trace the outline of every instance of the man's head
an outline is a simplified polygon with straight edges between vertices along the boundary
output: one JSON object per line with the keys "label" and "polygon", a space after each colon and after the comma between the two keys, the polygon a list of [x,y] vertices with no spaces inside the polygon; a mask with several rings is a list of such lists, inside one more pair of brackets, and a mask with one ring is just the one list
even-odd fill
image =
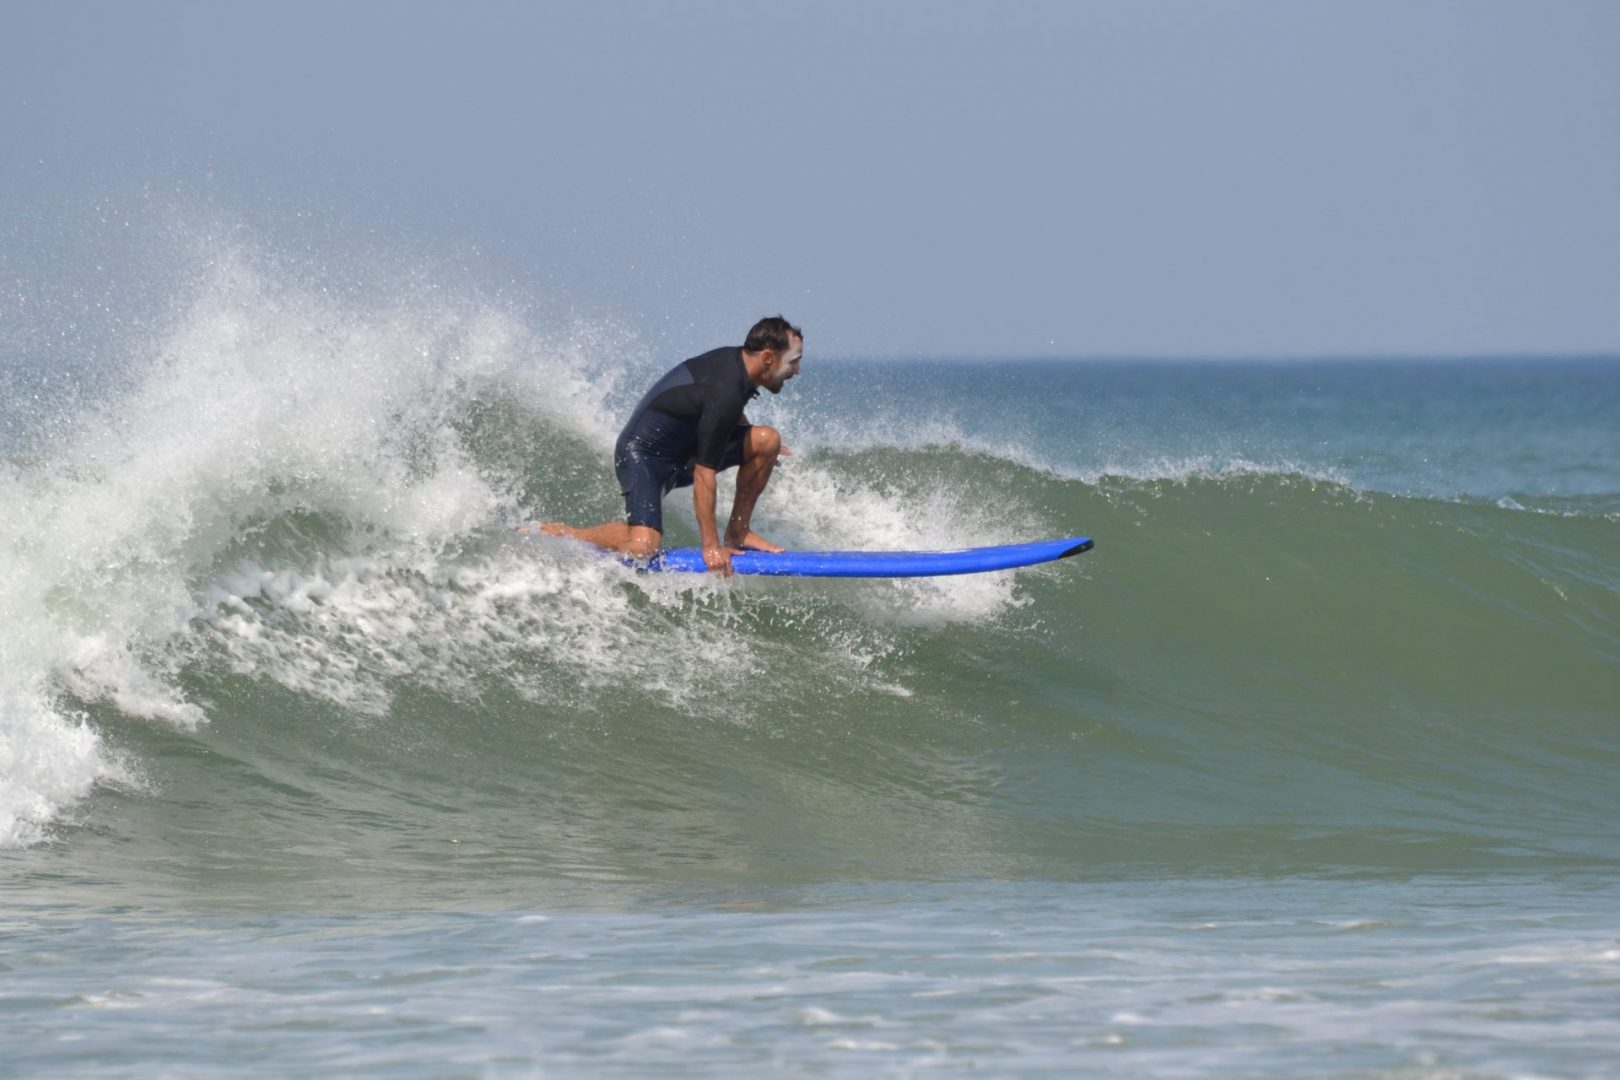
{"label": "man's head", "polygon": [[774,394],[779,393],[786,381],[797,375],[803,352],[803,336],[800,330],[780,315],[762,318],[750,330],[743,346],[744,353],[758,358],[760,369],[758,384]]}

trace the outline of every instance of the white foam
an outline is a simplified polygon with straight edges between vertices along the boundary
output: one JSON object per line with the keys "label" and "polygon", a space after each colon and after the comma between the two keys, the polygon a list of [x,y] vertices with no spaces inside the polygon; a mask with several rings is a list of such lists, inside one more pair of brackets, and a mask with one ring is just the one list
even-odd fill
{"label": "white foam", "polygon": [[136,778],[120,759],[108,752],[101,738],[84,719],[63,714],[40,689],[7,685],[0,688],[0,847],[24,846],[45,839],[49,825],[100,782],[134,784]]}
{"label": "white foam", "polygon": [[[794,460],[780,467],[773,478],[768,519],[783,521],[797,545],[812,543],[819,548],[873,550],[939,550],[1008,542],[1020,538],[1007,534],[1008,508],[961,491],[942,487],[902,491],[869,482],[840,481],[829,469]],[[948,577],[869,581],[846,589],[847,600],[869,619],[882,624],[927,625],[983,621],[1019,604],[1015,574],[985,574]]]}
{"label": "white foam", "polygon": [[[242,566],[213,592],[212,639],[235,671],[265,678],[356,711],[382,714],[401,680],[472,701],[480,694],[481,680],[494,677],[527,699],[581,706],[592,689],[645,684],[675,701],[742,677],[754,664],[749,643],[709,619],[652,619],[631,600],[679,606],[683,598],[653,591],[663,582],[638,580],[630,569],[590,554],[538,551],[519,547],[426,575],[387,558],[326,560],[305,571]],[[704,663],[670,662],[679,657],[706,658]]]}
{"label": "white foam", "polygon": [[830,1026],[851,1023],[849,1019],[830,1010],[816,1006],[808,1006],[800,1009],[798,1015],[801,1023],[808,1026]]}
{"label": "white foam", "polygon": [[[176,687],[198,616],[214,617],[224,589],[199,597],[195,584],[249,523],[296,511],[331,514],[365,538],[386,538],[393,567],[433,562],[440,548],[512,512],[511,480],[485,474],[468,456],[451,421],[455,409],[490,385],[498,385],[556,428],[603,443],[602,400],[614,381],[589,376],[611,334],[572,326],[554,338],[541,337],[511,313],[462,298],[412,299],[392,308],[347,308],[316,283],[304,288],[266,275],[255,253],[227,248],[206,255],[211,269],[160,335],[126,341],[127,391],[93,410],[53,422],[51,455],[0,469],[0,566],[0,844],[33,843],[59,814],[98,783],[126,775],[94,730],[56,703],[63,692],[110,704],[124,714],[191,729],[206,720],[205,710]],[[303,594],[264,581],[254,586],[290,610],[313,610],[323,586],[338,589],[340,602],[354,595],[316,576]],[[339,608],[356,634],[408,631],[385,603],[380,609]],[[260,632],[239,604],[212,623],[232,628],[240,641]],[[283,668],[292,685],[302,687],[311,676]]]}

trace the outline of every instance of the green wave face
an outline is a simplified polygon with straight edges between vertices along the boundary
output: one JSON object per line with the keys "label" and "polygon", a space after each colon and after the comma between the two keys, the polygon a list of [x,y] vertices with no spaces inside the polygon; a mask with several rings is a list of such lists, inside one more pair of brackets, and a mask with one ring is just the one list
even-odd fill
{"label": "green wave face", "polygon": [[167,647],[180,657],[176,685],[211,718],[195,735],[126,716],[105,699],[77,703],[140,768],[140,786],[95,799],[71,847],[143,878],[183,875],[217,895],[346,890],[367,902],[466,886],[510,899],[537,880],[596,890],[656,885],[1211,873],[1384,872],[1613,861],[1614,694],[1620,634],[1611,522],[1369,494],[1297,476],[1253,475],[1085,482],[955,448],[889,454],[807,454],[799,481],[913,506],[947,482],[958,501],[1100,538],[1085,559],[983,578],[877,582],[695,581],[643,575],[565,544],[519,542],[490,530],[427,564],[382,553],[348,554],[354,530],[338,517],[282,516],[258,532],[258,569],[214,573],[213,610]]}

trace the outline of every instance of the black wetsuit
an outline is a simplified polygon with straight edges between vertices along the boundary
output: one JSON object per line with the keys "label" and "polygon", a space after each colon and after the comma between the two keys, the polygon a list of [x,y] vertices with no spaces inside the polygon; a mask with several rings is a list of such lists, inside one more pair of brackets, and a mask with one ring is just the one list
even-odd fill
{"label": "black wetsuit", "polygon": [[643,396],[620,434],[615,449],[615,468],[626,503],[626,521],[633,526],[647,526],[662,532],[662,497],[674,488],[692,484],[694,467],[700,464],[719,471],[740,465],[748,426],[743,421],[744,407],[759,392],[748,377],[740,347],[724,347],[684,361],[668,372]]}

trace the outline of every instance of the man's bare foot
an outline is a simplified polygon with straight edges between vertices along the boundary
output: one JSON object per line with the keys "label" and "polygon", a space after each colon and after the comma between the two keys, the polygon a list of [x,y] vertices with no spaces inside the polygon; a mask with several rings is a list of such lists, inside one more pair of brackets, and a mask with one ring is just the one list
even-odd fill
{"label": "man's bare foot", "polygon": [[748,531],[740,540],[736,534],[728,531],[724,541],[727,546],[738,549],[755,550],[774,553],[785,551],[783,547],[765,539],[754,532]]}

